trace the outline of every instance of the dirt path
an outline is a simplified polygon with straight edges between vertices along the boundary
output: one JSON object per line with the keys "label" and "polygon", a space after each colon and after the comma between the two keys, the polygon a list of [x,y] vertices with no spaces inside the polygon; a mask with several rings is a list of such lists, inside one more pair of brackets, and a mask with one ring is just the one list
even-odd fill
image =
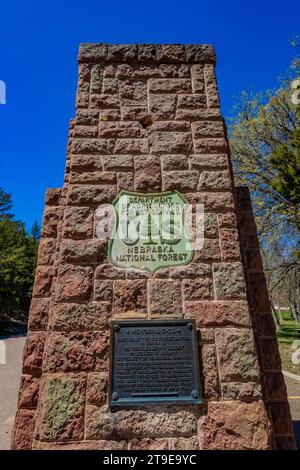
{"label": "dirt path", "polygon": [[[6,347],[6,365],[0,365],[0,450],[10,449],[10,436],[14,418],[16,407],[18,390],[22,364],[22,353],[25,340],[25,337],[15,337],[4,340]],[[297,381],[290,377],[285,376],[293,420],[299,449],[300,449],[300,381]]]}

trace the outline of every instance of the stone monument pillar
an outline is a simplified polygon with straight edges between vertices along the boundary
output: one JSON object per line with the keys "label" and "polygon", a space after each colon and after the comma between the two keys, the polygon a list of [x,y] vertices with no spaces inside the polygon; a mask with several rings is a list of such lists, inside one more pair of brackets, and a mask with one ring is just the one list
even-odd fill
{"label": "stone monument pillar", "polygon": [[[295,446],[288,403],[249,194],[246,188],[234,188],[226,129],[221,114],[215,74],[215,51],[210,45],[129,45],[81,44],[79,52],[79,70],[75,117],[70,124],[65,175],[63,189],[48,189],[26,342],[17,412],[12,439],[13,449],[291,449]],[[164,361],[170,360],[164,349],[165,339],[150,353],[157,354],[157,364],[152,361],[153,383],[145,389],[135,383],[144,393],[130,394],[130,380],[111,384],[115,368],[111,340],[126,321],[137,322],[136,334],[143,334],[151,324],[161,332],[183,320],[191,331],[196,328],[196,357],[191,369],[199,372],[200,386],[186,395],[182,384],[170,392],[165,380],[166,393],[158,393],[153,403],[149,397],[157,385],[155,375],[163,354]],[[114,204],[123,195],[134,198],[136,193],[137,201],[176,196],[187,203],[204,205],[204,246],[187,255],[170,248],[167,257],[160,251],[162,244],[151,242],[158,250],[114,245],[99,236],[109,225],[108,210],[102,204]],[[123,405],[115,386],[131,398]],[[142,342],[140,354],[149,359]],[[182,325],[171,330],[180,336]],[[138,381],[140,371],[135,371],[132,380]],[[169,383],[172,371],[168,370],[166,378]],[[115,326],[110,335],[111,319]]]}

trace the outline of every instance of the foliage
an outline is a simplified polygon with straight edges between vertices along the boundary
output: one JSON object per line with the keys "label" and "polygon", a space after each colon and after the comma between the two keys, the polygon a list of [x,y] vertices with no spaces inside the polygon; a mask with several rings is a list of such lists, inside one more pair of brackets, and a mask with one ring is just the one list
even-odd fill
{"label": "foliage", "polygon": [[24,225],[21,221],[14,220],[12,215],[8,213],[12,206],[11,196],[0,189],[0,209],[1,213],[0,220],[0,329],[4,328],[4,326],[21,313],[27,313],[29,308],[37,255],[38,239],[29,233],[26,233]]}
{"label": "foliage", "polygon": [[236,185],[248,185],[251,192],[254,210],[261,244],[263,251],[269,286],[274,304],[281,301],[275,294],[280,290],[285,290],[285,298],[289,304],[295,319],[300,322],[300,257],[299,240],[300,218],[300,106],[293,103],[291,86],[293,79],[299,75],[299,61],[296,57],[289,72],[277,90],[256,94],[242,92],[230,130],[230,141]]}

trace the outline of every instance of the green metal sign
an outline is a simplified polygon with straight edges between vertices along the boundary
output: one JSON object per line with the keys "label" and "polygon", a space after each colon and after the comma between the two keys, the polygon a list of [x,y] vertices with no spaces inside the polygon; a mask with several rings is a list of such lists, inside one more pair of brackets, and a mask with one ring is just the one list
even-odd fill
{"label": "green metal sign", "polygon": [[186,265],[190,263],[194,254],[191,237],[187,230],[186,215],[187,202],[179,192],[173,191],[151,194],[136,193],[122,190],[113,202],[115,213],[115,226],[109,244],[108,255],[110,260],[114,265],[125,268],[133,268],[145,270],[152,273],[162,268]]}

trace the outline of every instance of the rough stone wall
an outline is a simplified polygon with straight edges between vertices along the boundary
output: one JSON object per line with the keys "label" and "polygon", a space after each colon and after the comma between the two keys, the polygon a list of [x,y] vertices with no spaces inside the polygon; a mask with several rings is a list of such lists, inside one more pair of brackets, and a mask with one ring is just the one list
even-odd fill
{"label": "rough stone wall", "polygon": [[263,397],[273,424],[273,430],[277,448],[281,450],[296,449],[292,422],[285,385],[281,369],[281,363],[276,335],[275,324],[271,312],[266,282],[264,274],[255,221],[248,188],[244,187],[236,189],[238,212],[238,222],[243,263],[245,270],[249,305],[261,372],[261,378]]}
{"label": "rough stone wall", "polygon": [[[266,307],[252,305],[258,294],[249,293],[249,285],[258,286],[257,269],[262,273],[256,244],[257,257],[252,251],[251,240],[257,236],[255,227],[242,222],[245,210],[252,211],[249,202],[237,211],[226,131],[221,117],[215,74],[215,55],[212,46],[192,45],[126,45],[82,44],[79,53],[79,73],[76,116],[70,125],[64,188],[47,191],[41,242],[24,355],[24,363],[12,446],[16,449],[261,449],[276,448],[275,434],[278,447],[293,448],[289,410],[278,359],[272,320],[265,296]],[[200,406],[162,406],[110,412],[107,405],[109,346],[108,326],[110,318],[175,318],[196,318],[199,340],[199,354],[203,372],[204,404]],[[153,277],[137,270],[124,270],[111,265],[107,258],[107,244],[96,237],[97,207],[102,203],[110,203],[122,188],[146,193],[177,189],[193,204],[200,202],[205,204],[205,245],[188,266],[160,270]],[[242,245],[247,262],[246,279],[242,261],[237,222],[237,214],[242,239],[251,245]]]}

